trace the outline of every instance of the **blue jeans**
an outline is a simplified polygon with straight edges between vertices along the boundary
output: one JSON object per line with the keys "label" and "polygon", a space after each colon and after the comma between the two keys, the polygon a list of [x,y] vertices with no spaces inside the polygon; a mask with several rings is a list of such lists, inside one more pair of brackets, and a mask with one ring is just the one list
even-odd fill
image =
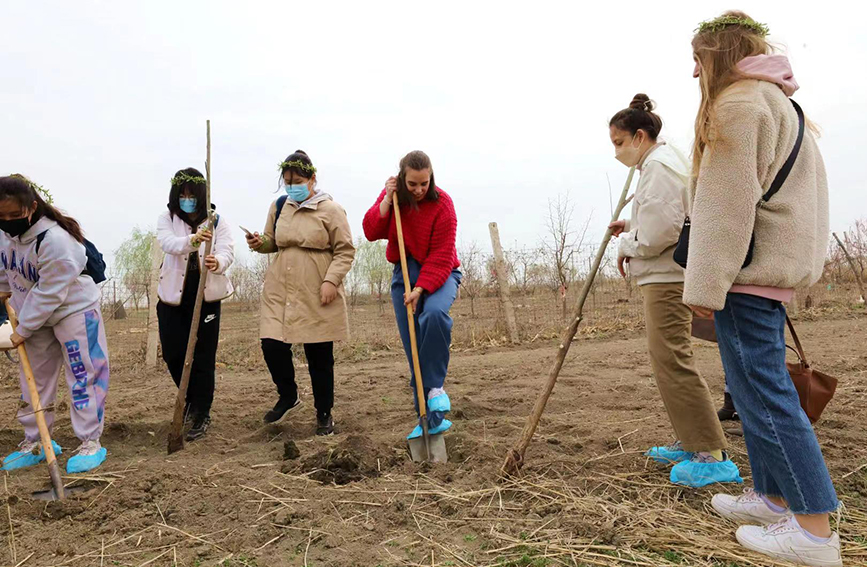
{"label": "blue jeans", "polygon": [[[432,388],[442,388],[447,373],[450,356],[451,332],[453,321],[449,313],[451,307],[456,298],[461,279],[461,273],[454,269],[444,284],[432,294],[425,293],[418,303],[414,319],[425,400]],[[391,290],[392,300],[398,328],[410,367],[410,384],[413,390],[417,412],[418,407],[412,358],[406,307],[404,303],[404,285],[401,265],[397,264],[394,268]],[[422,265],[411,257],[407,257],[407,263],[411,287],[416,285]],[[433,427],[439,423],[430,423]]]}
{"label": "blue jeans", "polygon": [[755,296],[729,293],[723,310],[714,315],[720,351],[727,382],[737,411],[741,419],[756,491],[767,496],[784,497],[794,514],[816,514],[832,512],[838,508],[838,500],[812,426],[800,405],[799,398],[785,364],[785,308],[780,302]]}

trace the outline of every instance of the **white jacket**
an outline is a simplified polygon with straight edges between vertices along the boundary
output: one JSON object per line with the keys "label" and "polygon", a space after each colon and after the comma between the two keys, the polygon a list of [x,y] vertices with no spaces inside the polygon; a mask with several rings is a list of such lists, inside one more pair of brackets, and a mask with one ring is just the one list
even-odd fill
{"label": "white jacket", "polygon": [[[169,305],[180,305],[183,291],[189,255],[198,249],[190,244],[194,231],[186,222],[167,211],[158,217],[157,230],[157,237],[162,250],[165,254],[161,267],[158,295],[161,301]],[[218,260],[218,269],[208,274],[205,290],[205,302],[215,302],[223,300],[231,296],[234,290],[229,278],[225,275],[234,260],[234,243],[230,224],[220,215],[213,239],[212,253]],[[205,242],[198,247],[200,265],[203,272]]]}
{"label": "white jacket", "polygon": [[630,258],[629,270],[639,286],[662,283],[679,283],[684,281],[684,271],[672,258],[684,221],[687,205],[686,201],[690,167],[685,157],[674,146],[664,143],[650,149],[640,165],[640,178],[633,201],[631,219],[627,220],[626,231],[620,237],[619,256]]}

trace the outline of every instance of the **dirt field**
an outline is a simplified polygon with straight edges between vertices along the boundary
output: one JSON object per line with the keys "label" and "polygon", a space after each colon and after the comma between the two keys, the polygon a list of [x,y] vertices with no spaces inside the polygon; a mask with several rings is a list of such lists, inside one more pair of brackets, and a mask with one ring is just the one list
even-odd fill
{"label": "dirt field", "polygon": [[[620,334],[605,340],[583,339],[574,345],[527,457],[522,478],[498,483],[496,474],[508,447],[516,441],[555,351],[555,344],[540,340],[524,347],[461,350],[453,355],[448,387],[453,402],[455,427],[447,437],[452,462],[432,467],[410,463],[403,438],[414,424],[405,358],[394,350],[369,354],[364,362],[338,362],[335,416],[338,435],[325,439],[313,437],[315,421],[308,375],[300,369],[304,406],[281,425],[262,427],[261,418],[276,396],[252,337],[224,332],[212,428],[206,437],[169,458],[164,448],[176,390],[164,368],[146,371],[122,339],[132,333],[117,322],[112,330],[113,373],[103,440],[110,457],[97,474],[75,483],[87,487],[64,502],[33,501],[28,495],[47,486],[47,470],[42,466],[5,475],[6,510],[0,510],[0,564],[22,566],[85,565],[372,566],[712,565],[722,567],[771,564],[735,546],[732,526],[706,512],[713,489],[682,490],[667,483],[667,468],[650,463],[639,454],[651,445],[672,439],[649,368],[643,333]],[[867,413],[867,317],[862,312],[839,319],[800,323],[805,345],[818,367],[841,378],[839,393],[816,429],[847,513],[840,527],[847,565],[867,565],[867,449],[863,438]],[[21,432],[14,418],[19,393],[10,362],[2,365],[0,449],[6,454],[21,440]],[[723,380],[719,356],[711,344],[696,344],[701,369],[720,400]],[[77,447],[64,404],[54,436],[66,451]],[[749,470],[741,437],[732,437],[731,453],[749,484]]]}

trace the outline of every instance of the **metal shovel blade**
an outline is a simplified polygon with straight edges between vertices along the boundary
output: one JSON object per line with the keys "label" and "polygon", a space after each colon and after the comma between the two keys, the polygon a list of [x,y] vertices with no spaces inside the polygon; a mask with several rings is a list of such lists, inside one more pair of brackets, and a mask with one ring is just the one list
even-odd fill
{"label": "metal shovel blade", "polygon": [[[448,456],[444,436],[442,433],[429,435],[430,443],[430,462],[440,462],[444,463],[448,461]],[[412,460],[416,462],[428,461],[426,448],[423,435],[417,438],[408,440],[408,444]]]}
{"label": "metal shovel blade", "polygon": [[[31,497],[36,500],[49,501],[60,500],[54,487],[48,489],[31,493]],[[64,489],[65,495],[86,491],[88,487],[82,486],[75,486],[73,487],[67,487]]]}

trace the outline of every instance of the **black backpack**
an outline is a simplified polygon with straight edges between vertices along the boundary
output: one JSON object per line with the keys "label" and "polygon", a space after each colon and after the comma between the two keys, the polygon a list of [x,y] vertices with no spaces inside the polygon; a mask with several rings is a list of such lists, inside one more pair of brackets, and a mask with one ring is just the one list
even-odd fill
{"label": "black backpack", "polygon": [[277,222],[288,197],[288,195],[283,195],[277,199],[276,204],[276,211],[274,223],[273,227],[274,229],[275,237],[276,239],[276,234]]}
{"label": "black backpack", "polygon": [[[91,277],[96,285],[105,281],[106,265],[102,255],[93,243],[86,239],[83,242],[86,252],[86,256],[87,260],[85,269],[81,274]],[[41,244],[45,237],[48,231],[46,230],[36,236],[36,251],[38,255]]]}

